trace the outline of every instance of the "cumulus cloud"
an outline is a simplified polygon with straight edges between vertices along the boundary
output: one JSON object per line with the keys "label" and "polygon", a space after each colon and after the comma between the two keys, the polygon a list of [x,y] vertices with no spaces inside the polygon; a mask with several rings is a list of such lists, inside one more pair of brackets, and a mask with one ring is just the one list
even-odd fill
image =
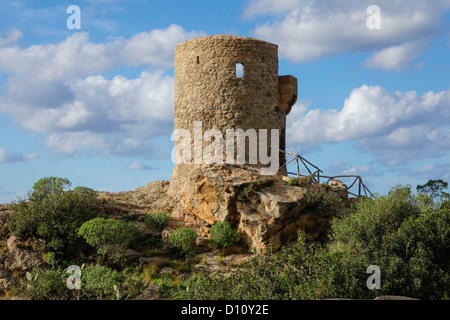
{"label": "cumulus cloud", "polygon": [[[431,3],[417,0],[409,1],[399,1],[381,0],[376,3],[381,8],[381,30],[368,30],[366,23],[368,17],[367,8],[372,5],[372,1],[351,0],[347,1],[330,0],[322,1],[290,0],[279,1],[267,0],[253,0],[244,11],[244,17],[249,18],[258,15],[273,15],[267,23],[257,25],[253,32],[253,36],[278,44],[281,55],[294,62],[301,63],[325,56],[329,56],[343,52],[372,51],[377,52],[365,63],[369,68],[380,67],[386,70],[396,70],[403,69],[413,60],[406,55],[416,57],[427,47],[422,42],[439,33],[438,26],[444,22],[443,15],[446,10],[450,9],[450,2],[446,0],[438,0]],[[381,59],[385,57],[389,58],[394,57],[396,61],[387,63]]]}
{"label": "cumulus cloud", "polygon": [[122,66],[131,66],[150,65],[160,68],[172,67],[173,63],[175,46],[181,42],[205,34],[195,31],[189,32],[177,25],[172,25],[165,29],[158,29],[139,33],[128,39],[120,37],[111,38],[104,43],[94,43],[89,41],[89,34],[85,32],[76,33],[59,43],[43,45],[33,45],[27,48],[13,47],[0,48],[0,69],[16,75],[25,74],[34,79],[42,81],[69,80],[89,75],[96,74]]}
{"label": "cumulus cloud", "polygon": [[[140,33],[128,39],[116,38],[100,43],[90,42],[88,33],[78,32],[57,44],[35,45],[26,48],[14,47],[0,47],[0,69],[10,74],[0,98],[0,111],[8,113],[15,123],[28,130],[46,134],[45,145],[53,151],[66,154],[73,154],[82,149],[89,149],[111,154],[132,155],[139,153],[150,154],[152,149],[148,142],[161,135],[168,135],[173,128],[173,77],[165,74],[165,69],[172,67],[173,63],[174,48],[178,43],[203,34],[199,32],[189,32],[176,25],[172,25],[165,29],[159,29]],[[102,73],[122,66],[140,66],[145,70],[136,78],[131,79],[120,75],[108,80]]]}
{"label": "cumulus cloud", "polygon": [[325,110],[311,109],[305,111],[304,107],[297,110],[293,108],[292,114],[288,118],[287,131],[288,139],[292,144],[305,145],[313,145],[326,142],[338,142],[350,140],[357,140],[362,149],[369,152],[376,152],[380,160],[389,165],[395,165],[412,160],[442,155],[450,149],[450,90],[438,92],[428,92],[419,96],[415,91],[405,92],[391,92],[379,86],[364,86],[354,89],[345,101],[342,109],[329,109]]}
{"label": "cumulus cloud", "polygon": [[25,155],[24,154],[16,153],[10,153],[5,150],[5,149],[0,147],[0,163],[9,163],[27,161],[35,159],[38,155],[37,153],[33,153]]}
{"label": "cumulus cloud", "polygon": [[370,57],[365,61],[365,66],[371,69],[380,69],[388,71],[392,70],[399,71],[405,71],[411,68],[413,62],[419,55],[424,49],[428,47],[427,43],[423,41],[413,42],[404,43],[399,45],[386,48],[376,52]]}

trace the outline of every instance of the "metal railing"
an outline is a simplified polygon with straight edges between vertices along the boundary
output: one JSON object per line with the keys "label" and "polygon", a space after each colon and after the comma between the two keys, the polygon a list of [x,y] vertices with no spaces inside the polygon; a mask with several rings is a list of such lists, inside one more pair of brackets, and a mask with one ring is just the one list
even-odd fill
{"label": "metal railing", "polygon": [[[287,155],[293,156],[293,158],[288,161],[279,168],[282,168],[290,163],[296,161],[297,173],[287,172],[287,174],[296,175],[298,181],[302,177],[306,177],[310,176],[313,183],[320,183],[320,179],[329,179],[325,182],[327,183],[332,180],[339,178],[354,178],[353,182],[346,189],[347,193],[353,196],[358,198],[365,197],[373,197],[372,193],[364,183],[361,177],[357,175],[343,175],[331,176],[321,175],[323,171],[300,155],[288,152],[278,149],[279,151],[284,153]],[[300,163],[302,163],[304,167],[309,174],[305,175],[300,173]],[[350,190],[353,186],[357,185],[358,190],[356,194],[356,192],[351,192]]]}

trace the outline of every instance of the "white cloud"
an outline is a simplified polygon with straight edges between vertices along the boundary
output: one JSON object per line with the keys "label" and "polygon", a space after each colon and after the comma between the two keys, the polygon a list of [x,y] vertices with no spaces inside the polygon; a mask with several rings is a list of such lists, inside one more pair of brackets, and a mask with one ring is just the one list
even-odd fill
{"label": "white cloud", "polygon": [[25,155],[23,154],[16,153],[12,153],[12,154],[8,152],[3,148],[0,147],[0,163],[9,163],[27,161],[35,159],[38,155],[37,153],[33,153]]}
{"label": "white cloud", "polygon": [[87,131],[80,132],[65,132],[61,133],[55,132],[50,134],[45,140],[45,144],[49,149],[59,153],[70,154],[74,154],[80,149],[97,149],[101,150],[108,149],[112,147],[112,143],[108,141],[104,136]]}
{"label": "white cloud", "polygon": [[131,171],[146,170],[150,170],[153,169],[149,166],[138,161],[134,161],[125,167],[124,170]]}
{"label": "white cloud", "polygon": [[[257,25],[253,32],[255,37],[279,44],[280,55],[294,62],[300,63],[326,56],[334,55],[342,52],[371,51],[379,51],[366,63],[371,67],[383,67],[390,70],[395,70],[406,67],[412,61],[404,55],[411,54],[416,57],[427,47],[422,43],[439,32],[438,27],[443,21],[443,15],[445,11],[450,9],[450,2],[446,0],[439,0],[431,2],[425,2],[417,0],[409,1],[403,0],[399,1],[381,0],[376,3],[381,8],[381,30],[369,30],[365,24],[369,16],[366,11],[368,6],[373,4],[372,1],[360,0],[339,1],[335,0],[318,1],[290,0],[279,1],[259,0],[253,0],[244,11],[244,17],[250,17],[256,15],[270,14],[275,16],[266,23]],[[381,58],[396,56],[397,64],[389,65],[381,63]],[[409,44],[416,42],[422,45]]]}
{"label": "white cloud", "polygon": [[13,44],[15,42],[22,37],[22,32],[16,29],[11,29],[6,33],[6,37],[4,38],[0,37],[0,46],[5,46]]}
{"label": "white cloud", "polygon": [[289,143],[305,146],[328,142],[338,142],[350,140],[357,140],[364,151],[377,152],[381,160],[390,165],[395,165],[411,160],[441,155],[450,150],[450,89],[442,92],[428,92],[420,96],[415,91],[405,92],[391,92],[379,86],[364,86],[353,90],[345,101],[342,109],[329,109],[325,110],[313,109],[305,111],[294,108],[288,118],[287,131],[287,139]]}
{"label": "white cloud", "polygon": [[259,0],[257,1],[251,1],[247,7],[244,10],[242,15],[244,19],[250,19],[256,16],[263,15],[273,14],[281,12],[285,12],[299,7],[301,5],[301,1],[297,0],[282,0],[284,1],[276,0]]}
{"label": "white cloud", "polygon": [[333,175],[363,175],[371,172],[371,166],[368,164],[361,164],[355,165],[353,166],[340,160],[337,160],[332,163],[331,167]]}
{"label": "white cloud", "polygon": [[450,162],[445,163],[429,164],[428,164],[418,169],[418,171],[419,177],[425,180],[441,179],[446,180],[450,179]]}
{"label": "white cloud", "polygon": [[370,57],[365,61],[365,66],[371,69],[380,69],[389,71],[391,70],[400,71],[404,71],[410,69],[413,63],[412,63],[419,55],[428,45],[422,41],[417,42],[413,42],[405,43],[399,45],[386,48],[376,52]]}
{"label": "white cloud", "polygon": [[[171,67],[173,63],[175,46],[181,42],[203,34],[199,32],[188,32],[176,24],[164,29],[160,29],[140,33],[128,39],[116,38],[100,43],[91,43],[87,33],[79,32],[59,43],[44,45],[36,45],[25,48],[15,47],[0,47],[0,69],[10,74],[4,86],[4,90],[0,96],[0,111],[7,113],[11,116],[13,122],[28,130],[48,134],[44,144],[53,151],[68,154],[73,154],[82,149],[98,150],[98,152],[118,154],[130,154],[143,153],[149,155],[153,149],[148,142],[157,137],[169,134],[173,128],[173,77],[164,74],[164,69]],[[148,66],[150,71],[143,71],[137,78],[132,79],[119,75],[110,80],[105,78],[102,73],[121,66]]]}
{"label": "white cloud", "polygon": [[15,74],[25,74],[32,78],[46,81],[57,80],[66,81],[89,75],[101,73],[123,65],[130,66],[151,65],[160,68],[167,68],[173,65],[175,46],[181,42],[205,34],[197,31],[188,32],[178,25],[172,25],[165,29],[158,29],[147,32],[142,32],[129,39],[119,38],[112,38],[103,43],[96,43],[90,42],[88,32],[78,32],[58,44],[34,45],[24,49],[17,47],[0,48],[0,70]]}

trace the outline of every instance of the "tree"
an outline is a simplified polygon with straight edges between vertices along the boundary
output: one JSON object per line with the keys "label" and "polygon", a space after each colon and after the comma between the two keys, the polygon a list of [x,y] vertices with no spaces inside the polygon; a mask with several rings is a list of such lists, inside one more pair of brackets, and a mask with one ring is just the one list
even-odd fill
{"label": "tree", "polygon": [[448,183],[440,179],[438,180],[429,180],[426,184],[417,186],[416,189],[418,192],[422,192],[427,194],[431,196],[432,198],[437,199],[445,197],[449,197],[449,193],[444,192],[443,190],[447,189],[448,185]]}
{"label": "tree", "polygon": [[13,214],[10,216],[8,226],[13,233],[20,236],[40,238],[43,249],[54,251],[64,250],[69,245],[78,239],[78,229],[84,222],[94,218],[98,210],[96,203],[96,197],[92,189],[84,187],[78,187],[73,190],[70,190],[71,183],[67,178],[47,177],[37,181],[24,199],[20,199],[13,205]]}

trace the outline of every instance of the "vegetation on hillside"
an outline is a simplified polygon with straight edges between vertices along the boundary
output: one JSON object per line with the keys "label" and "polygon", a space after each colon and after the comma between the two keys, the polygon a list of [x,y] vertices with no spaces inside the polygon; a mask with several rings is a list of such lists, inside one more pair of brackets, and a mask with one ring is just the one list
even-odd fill
{"label": "vegetation on hillside", "polygon": [[[17,295],[27,299],[129,299],[137,296],[149,285],[159,286],[159,297],[178,299],[308,299],[339,298],[370,299],[380,295],[398,295],[424,299],[450,299],[450,196],[445,191],[448,184],[441,180],[432,180],[412,191],[410,186],[395,186],[388,194],[360,200],[344,215],[333,220],[326,243],[309,243],[304,233],[299,230],[297,243],[277,252],[264,255],[257,254],[233,270],[225,268],[211,272],[206,268],[193,268],[204,263],[196,255],[199,251],[196,245],[197,234],[193,229],[182,228],[172,232],[165,241],[144,235],[145,228],[164,229],[170,221],[168,213],[147,214],[142,225],[138,226],[132,221],[99,217],[95,194],[90,188],[80,187],[71,190],[68,179],[51,177],[39,180],[25,198],[15,202],[8,224],[12,232],[23,239],[34,238],[40,243],[39,249],[51,258],[51,268],[37,268],[16,275],[7,295]],[[218,222],[210,228],[212,244],[224,253],[224,249],[239,242],[238,234],[228,222]],[[342,210],[343,204],[338,199],[329,198],[318,185],[308,190],[309,206],[304,210]],[[147,264],[129,262],[123,255],[127,248],[133,248],[150,257]],[[74,264],[80,266],[80,288],[68,289],[67,282],[72,275],[66,268]],[[380,271],[380,287],[373,289],[368,287],[368,266],[377,266]],[[75,246],[83,248],[83,252],[67,250]]]}

